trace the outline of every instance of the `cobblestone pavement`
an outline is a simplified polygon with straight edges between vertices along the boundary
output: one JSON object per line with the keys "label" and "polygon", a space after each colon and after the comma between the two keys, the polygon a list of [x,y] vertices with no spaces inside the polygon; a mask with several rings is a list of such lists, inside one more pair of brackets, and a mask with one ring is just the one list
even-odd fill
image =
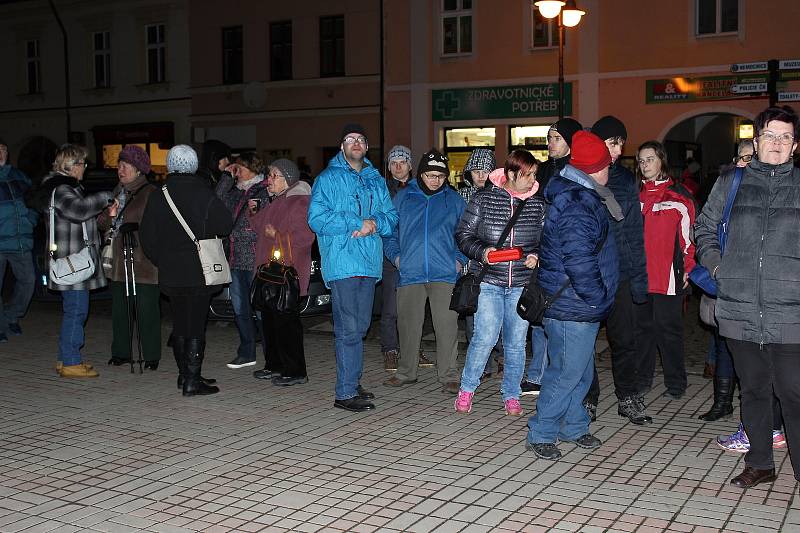
{"label": "cobblestone pavement", "polygon": [[[386,389],[378,343],[368,341],[363,385],[376,394],[377,411],[359,415],[332,408],[334,371],[333,344],[330,334],[307,334],[310,383],[281,389],[251,378],[251,369],[227,370],[237,339],[234,327],[210,324],[205,375],[218,378],[222,393],[209,397],[183,398],[175,387],[176,369],[166,348],[160,369],[143,375],[129,373],[128,367],[106,367],[111,330],[107,302],[94,307],[87,328],[87,358],[101,371],[99,380],[61,380],[53,370],[60,308],[55,304],[36,304],[23,322],[24,335],[0,346],[3,373],[0,395],[0,532],[37,531],[179,532],[184,531],[412,531],[416,532],[547,531],[742,531],[800,531],[797,490],[786,451],[777,451],[778,481],[743,492],[728,485],[728,480],[744,466],[740,455],[723,452],[712,443],[716,435],[734,430],[738,415],[726,422],[702,423],[695,418],[709,402],[711,386],[693,365],[686,397],[667,403],[655,389],[648,398],[654,425],[636,428],[616,413],[607,356],[599,362],[603,394],[594,431],[605,443],[592,453],[562,443],[563,459],[557,462],[539,460],[524,448],[527,418],[505,417],[496,377],[481,385],[471,415],[455,415],[452,396],[441,393],[433,369],[420,369],[420,383],[400,389]],[[691,361],[702,361],[706,341],[703,334],[691,329],[688,341]],[[524,396],[522,402],[528,414],[534,409],[535,400]]]}

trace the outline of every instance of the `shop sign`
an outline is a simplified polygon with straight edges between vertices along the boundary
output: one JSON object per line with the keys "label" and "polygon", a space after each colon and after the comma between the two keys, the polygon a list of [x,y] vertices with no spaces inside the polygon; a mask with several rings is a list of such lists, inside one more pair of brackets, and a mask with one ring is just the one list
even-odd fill
{"label": "shop sign", "polygon": [[766,74],[756,75],[733,75],[702,77],[693,78],[679,77],[664,79],[646,80],[646,103],[650,104],[665,103],[676,103],[751,98],[755,96],[747,92],[735,93],[731,90],[734,85],[745,85],[767,83]]}
{"label": "shop sign", "polygon": [[[432,121],[471,120],[506,118],[539,117],[558,116],[559,94],[558,84],[535,84],[511,86],[460,88],[432,90]],[[569,116],[572,112],[572,83],[565,83],[565,106],[564,115]]]}

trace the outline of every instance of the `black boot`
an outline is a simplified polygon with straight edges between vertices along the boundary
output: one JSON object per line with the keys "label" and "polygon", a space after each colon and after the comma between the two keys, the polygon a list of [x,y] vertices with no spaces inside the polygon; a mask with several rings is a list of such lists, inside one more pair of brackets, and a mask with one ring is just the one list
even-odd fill
{"label": "black boot", "polygon": [[733,413],[733,409],[732,402],[734,390],[734,378],[726,378],[714,377],[714,402],[710,410],[706,413],[699,416],[698,418],[705,421],[715,421],[722,418],[726,418]]}
{"label": "black boot", "polygon": [[[185,356],[187,341],[186,337],[178,336],[173,336],[173,352],[175,356],[176,362],[178,364],[179,374],[177,381],[177,388],[182,390],[185,379],[186,372],[185,363]],[[201,377],[200,376],[201,381],[207,385],[210,385],[216,383],[215,379]],[[181,357],[183,361],[183,367],[180,359]]]}
{"label": "black boot", "polygon": [[201,376],[202,363],[204,358],[205,341],[202,339],[190,338],[186,340],[186,351],[187,371],[186,378],[183,384],[183,396],[208,395],[218,393],[220,388],[209,385],[204,382]]}

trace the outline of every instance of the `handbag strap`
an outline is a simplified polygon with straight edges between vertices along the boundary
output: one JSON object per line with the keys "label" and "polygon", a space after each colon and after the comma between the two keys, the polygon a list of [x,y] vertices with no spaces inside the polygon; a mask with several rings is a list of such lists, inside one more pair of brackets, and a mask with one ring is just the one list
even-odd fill
{"label": "handbag strap", "polygon": [[[740,187],[744,172],[744,167],[737,167],[732,182],[731,187],[728,193],[722,217],[720,221],[718,233],[727,234],[729,221],[734,201]],[[720,239],[720,244],[721,252],[724,251],[724,239]]]}
{"label": "handbag strap", "polygon": [[[48,248],[50,257],[52,258],[56,250],[55,237],[55,232],[54,228],[55,224],[55,195],[56,189],[54,188],[52,192],[49,208],[49,244]],[[89,241],[85,220],[81,222],[84,244],[85,246],[89,246],[90,242]]]}
{"label": "handbag strap", "polygon": [[[527,197],[520,202],[515,210],[512,207],[512,215],[502,232],[496,244],[496,247],[500,248],[511,231],[513,226],[519,218],[527,201]],[[483,263],[481,270],[476,277],[476,281],[480,283],[488,271],[489,267],[488,263]]]}
{"label": "handbag strap", "polygon": [[198,243],[197,239],[194,234],[177,208],[172,199],[165,184],[162,188],[166,201],[181,225],[192,241],[196,244]]}

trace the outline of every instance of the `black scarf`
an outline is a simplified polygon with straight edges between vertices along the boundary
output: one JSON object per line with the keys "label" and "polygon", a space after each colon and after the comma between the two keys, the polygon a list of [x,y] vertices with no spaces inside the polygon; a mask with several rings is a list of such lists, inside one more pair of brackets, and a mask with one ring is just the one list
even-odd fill
{"label": "black scarf", "polygon": [[426,186],[423,179],[419,175],[416,179],[419,186],[423,193],[427,196],[431,196],[440,192],[445,185],[444,182],[437,190],[432,190]]}

